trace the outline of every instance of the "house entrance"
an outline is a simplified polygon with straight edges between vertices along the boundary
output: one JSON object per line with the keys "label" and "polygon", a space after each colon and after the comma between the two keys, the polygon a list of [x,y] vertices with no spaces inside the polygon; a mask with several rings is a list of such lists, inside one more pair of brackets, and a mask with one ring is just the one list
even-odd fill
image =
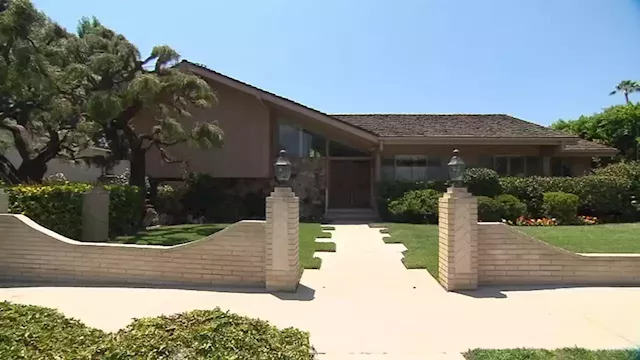
{"label": "house entrance", "polygon": [[337,208],[341,209],[348,208],[371,208],[371,159],[353,160],[344,159],[336,160],[330,160],[329,183],[329,208]]}

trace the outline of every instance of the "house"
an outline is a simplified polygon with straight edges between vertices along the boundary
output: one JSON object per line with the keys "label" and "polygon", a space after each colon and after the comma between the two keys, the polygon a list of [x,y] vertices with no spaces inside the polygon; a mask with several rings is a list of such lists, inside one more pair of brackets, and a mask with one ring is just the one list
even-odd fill
{"label": "house", "polygon": [[[521,176],[543,175],[570,176],[582,174],[590,170],[592,157],[614,156],[616,149],[580,139],[571,135],[503,114],[327,114],[226,76],[200,65],[184,61],[178,66],[205,79],[217,93],[219,104],[211,108],[194,111],[191,121],[216,119],[224,132],[224,148],[206,150],[181,145],[171,148],[172,155],[187,160],[189,171],[209,174],[214,177],[236,179],[247,187],[272,189],[273,163],[280,149],[285,149],[294,166],[293,187],[301,199],[302,211],[308,215],[322,215],[335,209],[373,209],[375,182],[382,180],[443,180],[447,178],[447,163],[455,147],[468,165],[494,168],[500,175]],[[148,176],[165,180],[182,179],[184,166],[163,162],[158,152],[153,150],[148,153],[147,168]]]}

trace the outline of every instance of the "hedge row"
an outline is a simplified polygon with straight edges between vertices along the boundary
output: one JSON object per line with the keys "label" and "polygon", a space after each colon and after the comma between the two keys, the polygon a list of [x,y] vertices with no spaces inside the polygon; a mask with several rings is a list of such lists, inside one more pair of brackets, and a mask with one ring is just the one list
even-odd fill
{"label": "hedge row", "polygon": [[[494,170],[478,168],[466,170],[464,184],[473,195],[496,199],[501,195],[511,195],[525,204],[528,217],[535,218],[544,216],[543,198],[545,193],[561,192],[576,195],[578,199],[578,214],[586,216],[595,216],[606,222],[619,221],[636,221],[640,219],[639,211],[632,203],[633,198],[640,199],[640,162],[614,164],[595,170],[594,174],[580,177],[527,177],[521,178],[511,177],[499,178]],[[401,208],[415,207],[417,197],[426,195],[413,194],[411,199],[400,200],[411,191],[432,189],[443,192],[447,185],[446,182],[397,182],[387,181],[378,184],[377,191],[378,197],[377,202],[380,215],[384,221],[399,221],[405,216],[400,213]],[[483,198],[483,209],[510,207],[517,214],[521,208],[509,198],[510,204],[502,205]],[[390,206],[393,202],[395,211],[390,212]],[[430,212],[428,216],[434,215],[429,211],[422,209],[422,213]],[[412,200],[414,205],[403,203]],[[492,217],[500,216],[496,213]],[[415,209],[411,212],[416,213]]]}
{"label": "hedge row", "polygon": [[[3,189],[9,194],[9,212],[23,214],[45,227],[72,239],[81,239],[81,219],[83,194],[91,189],[93,185],[80,183],[68,183],[59,185],[20,185]],[[109,213],[109,236],[114,237],[134,232],[140,223],[142,212],[141,206],[143,194],[138,188],[126,185],[108,185],[104,188],[110,192]]]}
{"label": "hedge row", "polygon": [[265,321],[242,316],[220,310],[199,310],[168,316],[136,319],[124,329],[111,333],[88,327],[79,321],[68,318],[54,309],[0,302],[0,358],[9,360],[50,359],[89,360],[93,359],[112,360],[145,359],[190,359],[194,360],[215,359],[254,359],[271,360],[282,359],[299,360],[312,358],[309,334],[294,328],[279,329]]}

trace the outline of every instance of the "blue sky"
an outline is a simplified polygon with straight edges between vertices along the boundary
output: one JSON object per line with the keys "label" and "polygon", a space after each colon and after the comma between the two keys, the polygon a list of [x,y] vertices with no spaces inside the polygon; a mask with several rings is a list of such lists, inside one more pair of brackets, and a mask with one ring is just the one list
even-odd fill
{"label": "blue sky", "polygon": [[[596,112],[604,107],[623,102],[622,96],[607,96],[616,84],[623,79],[640,80],[640,0],[321,0],[180,0],[127,0],[34,0],[36,6],[69,30],[74,30],[81,16],[96,16],[107,26],[123,34],[139,47],[144,56],[154,44],[169,44],[186,59],[204,64],[222,73],[328,113],[505,113],[547,125],[560,118],[569,119]],[[640,94],[631,98],[638,102]]]}

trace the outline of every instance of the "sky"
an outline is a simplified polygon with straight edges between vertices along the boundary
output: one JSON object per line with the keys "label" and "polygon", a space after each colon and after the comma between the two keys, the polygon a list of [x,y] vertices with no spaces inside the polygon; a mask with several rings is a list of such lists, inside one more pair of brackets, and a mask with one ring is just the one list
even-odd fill
{"label": "sky", "polygon": [[[560,119],[573,119],[623,102],[622,95],[608,96],[620,80],[640,80],[640,0],[246,0],[33,0],[37,7],[71,32],[82,16],[96,16],[103,24],[124,35],[140,49],[144,57],[154,45],[167,44],[177,50],[184,59],[199,63],[229,76],[327,113],[504,113],[545,125]],[[640,102],[640,93],[630,98]]]}

